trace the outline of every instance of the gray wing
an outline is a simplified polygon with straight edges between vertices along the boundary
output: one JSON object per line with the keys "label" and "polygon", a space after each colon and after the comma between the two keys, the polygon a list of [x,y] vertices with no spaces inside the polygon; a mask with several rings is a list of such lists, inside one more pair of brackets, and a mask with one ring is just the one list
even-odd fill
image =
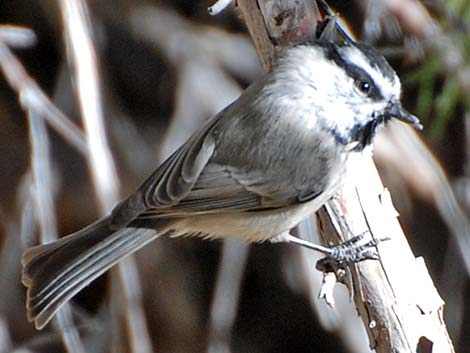
{"label": "gray wing", "polygon": [[236,178],[236,168],[230,171],[230,167],[211,162],[214,156],[217,142],[213,133],[214,128],[224,117],[231,107],[229,106],[192,136],[189,140],[170,156],[143,184],[137,192],[117,207],[113,212],[114,226],[125,225],[135,219],[159,217],[166,217],[170,215],[184,215],[188,213],[203,213],[251,210],[261,206],[262,198],[255,190],[249,190]]}
{"label": "gray wing", "polygon": [[[125,219],[174,216],[184,216],[189,213],[194,214],[233,212],[242,212],[281,207],[310,200],[325,190],[325,175],[331,167],[323,162],[332,159],[321,153],[322,160],[315,159],[316,152],[323,143],[301,124],[293,124],[291,120],[297,116],[296,112],[292,112],[292,118],[286,119],[256,110],[256,106],[245,100],[252,96],[244,94],[233,104],[220,113],[193,136],[158,168],[133,197],[126,201],[122,208],[126,212],[130,212],[134,215]],[[286,150],[285,141],[291,142]],[[322,174],[313,172],[322,169]],[[279,124],[287,124],[280,129]],[[251,106],[250,110],[246,109],[247,104]],[[299,160],[293,163],[293,158]]]}
{"label": "gray wing", "polygon": [[[262,207],[262,197],[254,191],[249,191],[232,176],[227,167],[211,163],[207,163],[190,189],[183,194],[181,198],[170,204],[149,207],[139,218],[157,217],[178,216],[183,216],[189,214],[196,214],[227,212],[236,212],[252,210]],[[162,195],[167,194],[156,189],[153,195],[160,200]],[[166,184],[161,184],[162,189]],[[174,180],[167,180],[171,183]]]}
{"label": "gray wing", "polygon": [[150,216],[182,216],[189,213],[194,214],[225,212],[238,212],[285,206],[285,200],[273,190],[277,182],[253,170],[247,173],[234,166],[213,162],[216,142],[208,130],[205,134],[196,136],[189,141],[162,166],[143,188],[143,192],[147,209],[139,218],[146,218]]}

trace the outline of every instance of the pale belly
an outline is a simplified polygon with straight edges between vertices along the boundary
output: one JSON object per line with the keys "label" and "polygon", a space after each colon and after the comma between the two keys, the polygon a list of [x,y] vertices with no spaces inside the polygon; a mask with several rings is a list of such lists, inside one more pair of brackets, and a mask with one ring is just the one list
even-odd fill
{"label": "pale belly", "polygon": [[318,210],[332,196],[333,192],[327,192],[308,202],[293,206],[289,206],[281,209],[255,212],[227,213],[223,214],[203,215],[189,217],[179,220],[173,224],[174,236],[190,235],[201,236],[205,238],[224,238],[235,239],[248,242],[260,242],[276,238],[276,241],[282,241],[281,236],[297,225],[303,220]]}

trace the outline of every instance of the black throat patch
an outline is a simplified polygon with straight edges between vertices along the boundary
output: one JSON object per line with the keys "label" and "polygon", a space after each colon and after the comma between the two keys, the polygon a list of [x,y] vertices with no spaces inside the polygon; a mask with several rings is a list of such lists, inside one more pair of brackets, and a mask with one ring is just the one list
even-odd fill
{"label": "black throat patch", "polygon": [[374,117],[369,121],[365,124],[358,124],[354,125],[347,136],[342,135],[335,129],[329,130],[325,127],[324,129],[332,132],[334,136],[337,143],[346,146],[352,143],[357,142],[357,144],[351,151],[359,152],[371,144],[376,134],[378,127],[383,124],[386,124],[389,119],[383,115],[379,115],[381,116]]}
{"label": "black throat patch", "polygon": [[351,130],[351,142],[358,142],[358,145],[354,147],[353,151],[362,151],[363,149],[371,144],[376,134],[378,126],[383,124],[387,121],[383,115],[378,117],[375,117],[368,122],[364,125],[355,124]]}

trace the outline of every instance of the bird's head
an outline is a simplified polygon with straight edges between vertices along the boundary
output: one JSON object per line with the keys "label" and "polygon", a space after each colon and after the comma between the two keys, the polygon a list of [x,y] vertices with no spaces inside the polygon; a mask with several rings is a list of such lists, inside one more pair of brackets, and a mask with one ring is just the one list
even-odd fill
{"label": "bird's head", "polygon": [[420,130],[422,127],[418,119],[403,108],[400,102],[401,84],[398,76],[383,56],[370,46],[358,43],[323,41],[299,44],[286,49],[275,67],[276,75],[285,86],[284,90],[289,99],[297,100],[297,106],[302,107],[311,120],[311,125],[331,132],[339,143],[350,146],[355,150],[361,150],[371,143],[378,128],[393,118],[409,123]]}

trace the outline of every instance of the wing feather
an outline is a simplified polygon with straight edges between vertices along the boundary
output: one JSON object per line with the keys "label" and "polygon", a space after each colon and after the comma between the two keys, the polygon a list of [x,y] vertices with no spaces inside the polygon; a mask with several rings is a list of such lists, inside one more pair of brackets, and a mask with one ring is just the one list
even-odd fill
{"label": "wing feather", "polygon": [[[340,160],[333,150],[325,148],[324,135],[312,133],[309,129],[299,128],[303,124],[292,123],[293,118],[304,119],[303,115],[293,111],[280,114],[270,112],[258,111],[257,101],[251,101],[256,94],[244,94],[233,104],[220,113],[197,132],[158,168],[155,172],[142,186],[137,193],[123,204],[122,213],[131,208],[133,213],[129,217],[124,213],[124,221],[140,218],[184,217],[193,214],[236,212],[245,212],[277,208],[309,201],[331,188],[327,184],[328,176],[336,167]],[[252,105],[254,109],[246,110],[246,104]],[[300,162],[293,162],[291,158],[297,158]],[[252,90],[261,89],[253,86]]]}
{"label": "wing feather", "polygon": [[155,217],[182,216],[190,214],[198,214],[222,212],[237,212],[253,210],[261,207],[262,203],[262,197],[254,192],[250,191],[236,179],[233,177],[226,167],[211,163],[204,166],[205,167],[192,187],[179,202],[173,205],[151,209],[142,214],[142,218]]}

